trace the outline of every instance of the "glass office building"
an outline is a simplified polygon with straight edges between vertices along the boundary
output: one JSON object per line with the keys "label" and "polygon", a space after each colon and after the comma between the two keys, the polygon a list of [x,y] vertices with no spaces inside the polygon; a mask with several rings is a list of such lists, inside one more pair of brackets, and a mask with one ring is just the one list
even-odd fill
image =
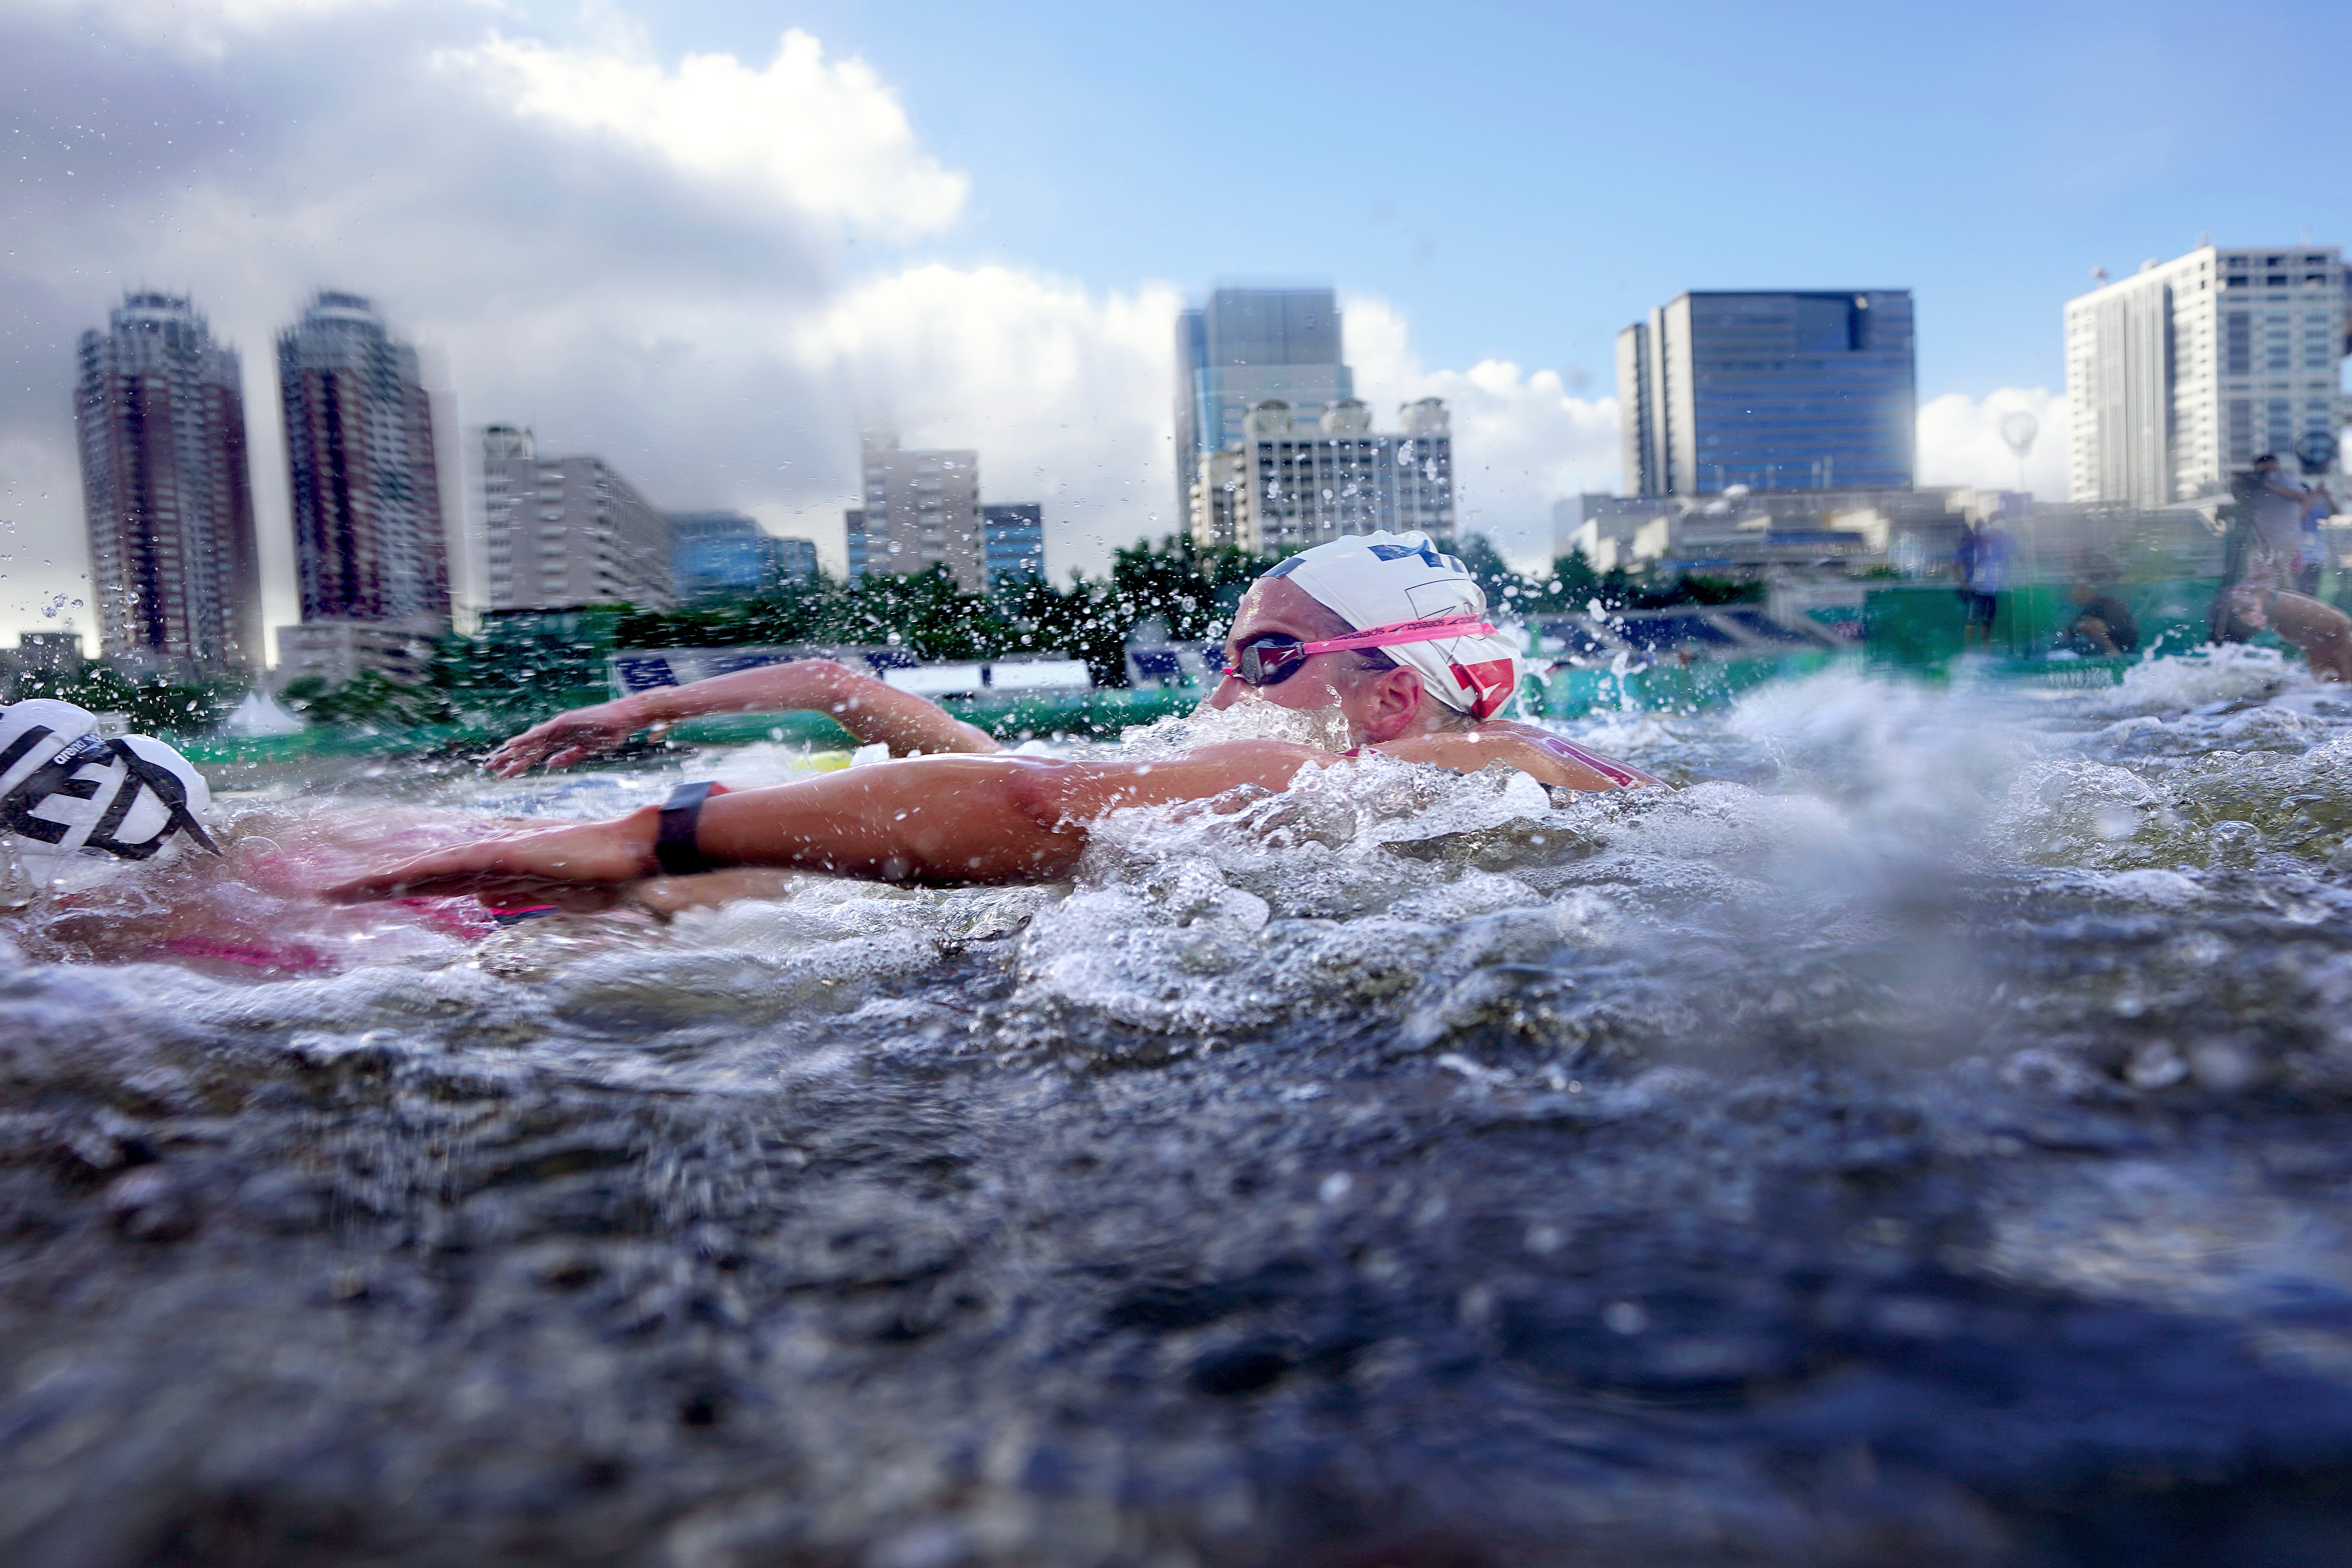
{"label": "glass office building", "polygon": [[735,511],[690,511],[668,513],[672,532],[672,570],[677,595],[682,601],[719,597],[738,597],[759,593],[783,578],[810,576],[816,570],[814,542],[770,536],[752,518]]}
{"label": "glass office building", "polygon": [[987,580],[992,585],[1009,579],[1025,576],[1043,580],[1045,575],[1043,542],[1042,507],[1040,503],[998,503],[982,505],[984,560]]}
{"label": "glass office building", "polygon": [[1738,484],[1757,490],[1906,489],[1914,484],[1916,401],[1912,300],[1906,289],[1685,293],[1619,334],[1617,364],[1625,490],[1642,496],[1713,494]]}

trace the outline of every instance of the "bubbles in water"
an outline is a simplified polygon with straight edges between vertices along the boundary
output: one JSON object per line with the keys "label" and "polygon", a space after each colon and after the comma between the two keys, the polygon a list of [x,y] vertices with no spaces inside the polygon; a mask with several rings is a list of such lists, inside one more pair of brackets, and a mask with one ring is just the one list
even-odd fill
{"label": "bubbles in water", "polygon": [[2237,821],[2223,821],[2208,830],[2209,863],[2217,870],[2242,870],[2252,868],[2263,847],[2263,834],[2252,824]]}

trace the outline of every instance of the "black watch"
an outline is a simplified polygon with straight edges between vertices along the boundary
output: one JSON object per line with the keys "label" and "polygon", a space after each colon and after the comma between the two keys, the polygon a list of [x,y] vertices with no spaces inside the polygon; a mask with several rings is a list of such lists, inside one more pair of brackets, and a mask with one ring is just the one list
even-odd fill
{"label": "black watch", "polygon": [[655,855],[663,874],[675,876],[700,874],[719,868],[701,853],[697,842],[699,813],[716,785],[712,781],[678,784],[660,809]]}

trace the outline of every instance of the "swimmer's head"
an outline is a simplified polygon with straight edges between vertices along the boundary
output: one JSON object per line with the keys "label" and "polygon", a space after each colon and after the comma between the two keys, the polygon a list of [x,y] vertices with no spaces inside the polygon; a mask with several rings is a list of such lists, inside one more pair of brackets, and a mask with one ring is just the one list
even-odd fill
{"label": "swimmer's head", "polygon": [[[1337,708],[1357,743],[1377,742],[1434,730],[1466,728],[1500,711],[1517,690],[1519,668],[1515,646],[1485,626],[1486,595],[1458,560],[1436,551],[1423,533],[1379,533],[1334,540],[1290,558],[1255,583],[1243,600],[1225,646],[1229,673],[1209,700],[1218,709],[1252,698],[1295,709]],[[1288,655],[1280,639],[1311,643],[1387,630],[1418,622],[1462,622],[1462,629],[1374,647],[1345,648],[1258,661],[1257,681],[1247,680],[1241,660],[1253,646]]]}
{"label": "swimmer's head", "polygon": [[34,699],[0,709],[0,848],[21,858],[55,860],[74,855],[139,862],[178,848],[184,839],[217,851],[199,820],[211,797],[205,777],[176,750],[148,736],[99,737],[94,716],[71,703]]}

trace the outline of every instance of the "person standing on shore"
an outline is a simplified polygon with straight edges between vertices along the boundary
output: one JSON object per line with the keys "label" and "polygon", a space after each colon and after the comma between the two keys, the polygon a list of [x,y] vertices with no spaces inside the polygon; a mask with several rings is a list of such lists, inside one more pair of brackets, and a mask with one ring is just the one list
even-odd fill
{"label": "person standing on shore", "polygon": [[1959,595],[1964,611],[1963,651],[1990,645],[1998,607],[1998,595],[2009,586],[2010,542],[1994,517],[1976,523],[1964,536],[1955,557]]}

